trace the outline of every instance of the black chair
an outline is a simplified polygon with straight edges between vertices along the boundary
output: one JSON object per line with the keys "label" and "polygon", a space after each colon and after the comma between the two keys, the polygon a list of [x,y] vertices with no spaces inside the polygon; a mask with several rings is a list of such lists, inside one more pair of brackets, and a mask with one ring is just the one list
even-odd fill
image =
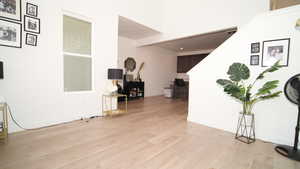
{"label": "black chair", "polygon": [[182,79],[175,79],[174,81],[173,94],[173,98],[177,98],[188,99],[189,91],[189,86],[188,82],[186,82]]}

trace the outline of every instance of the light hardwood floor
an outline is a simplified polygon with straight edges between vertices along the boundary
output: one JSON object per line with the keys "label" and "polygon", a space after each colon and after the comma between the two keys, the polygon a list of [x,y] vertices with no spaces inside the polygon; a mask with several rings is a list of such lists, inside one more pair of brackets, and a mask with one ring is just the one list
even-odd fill
{"label": "light hardwood floor", "polygon": [[0,169],[300,169],[300,163],[288,160],[275,153],[272,144],[258,141],[254,144],[248,145],[239,142],[234,139],[233,134],[210,128],[201,125],[190,123],[186,121],[187,103],[181,100],[176,100],[166,99],[162,97],[153,97],[142,100],[129,102],[129,110],[128,114],[116,117],[108,118],[99,118],[88,121],[90,122],[78,121],[33,131],[29,131],[13,134],[9,136],[9,140],[7,144],[0,144]]}

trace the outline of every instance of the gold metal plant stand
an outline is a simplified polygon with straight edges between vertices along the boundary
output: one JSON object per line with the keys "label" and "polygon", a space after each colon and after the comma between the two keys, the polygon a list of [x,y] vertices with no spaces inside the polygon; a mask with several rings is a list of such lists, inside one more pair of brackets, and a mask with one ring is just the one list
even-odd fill
{"label": "gold metal plant stand", "polygon": [[[2,113],[3,117],[0,121],[0,139],[2,139],[6,140],[8,136],[8,123],[7,108],[7,104],[5,103],[0,103],[0,116]],[[2,120],[4,121],[1,121]]]}
{"label": "gold metal plant stand", "polygon": [[[104,115],[113,116],[113,115],[117,115],[125,113],[127,113],[127,101],[128,103],[127,95],[121,94],[115,94],[109,95],[105,94],[103,95],[102,96],[102,111]],[[125,109],[119,109],[117,105],[117,107],[115,110],[113,107],[113,100],[115,99],[117,100],[116,103],[118,104],[118,98],[121,98],[119,97],[124,97],[125,99]],[[109,104],[108,109],[106,109],[107,107],[107,99],[109,99]]]}

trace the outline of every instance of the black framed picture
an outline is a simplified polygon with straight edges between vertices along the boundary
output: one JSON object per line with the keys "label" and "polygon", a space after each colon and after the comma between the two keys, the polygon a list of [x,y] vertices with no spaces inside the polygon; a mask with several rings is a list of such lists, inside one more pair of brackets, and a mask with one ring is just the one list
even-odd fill
{"label": "black framed picture", "polygon": [[260,62],[259,57],[259,55],[251,55],[250,60],[250,65],[256,66],[259,65],[259,60]]}
{"label": "black framed picture", "polygon": [[280,61],[280,65],[283,66],[288,66],[289,62],[289,56],[290,42],[290,38],[285,38],[287,39],[281,39],[264,41],[263,44],[263,52],[262,63],[262,67],[266,67],[271,66],[278,61]]}
{"label": "black framed picture", "polygon": [[255,42],[257,43],[251,43],[251,53],[260,53],[260,42]]}
{"label": "black framed picture", "polygon": [[21,0],[0,0],[0,18],[8,19],[17,21],[21,21],[21,10],[22,12],[21,5]]}
{"label": "black framed picture", "polygon": [[23,47],[22,46],[22,27],[20,23],[17,23],[12,21],[4,20],[0,19],[0,45],[3,46],[19,48]]}
{"label": "black framed picture", "polygon": [[24,31],[28,32],[35,33],[39,34],[40,32],[40,20],[39,18],[35,18],[28,16],[24,16]]}
{"label": "black framed picture", "polygon": [[37,17],[38,15],[38,6],[30,3],[26,3],[26,14],[30,16]]}
{"label": "black framed picture", "polygon": [[33,34],[27,33],[26,34],[26,39],[25,43],[28,45],[35,46],[37,46],[37,40],[38,36]]}
{"label": "black framed picture", "polygon": [[0,79],[4,79],[4,71],[3,68],[4,70],[3,61],[0,61]]}

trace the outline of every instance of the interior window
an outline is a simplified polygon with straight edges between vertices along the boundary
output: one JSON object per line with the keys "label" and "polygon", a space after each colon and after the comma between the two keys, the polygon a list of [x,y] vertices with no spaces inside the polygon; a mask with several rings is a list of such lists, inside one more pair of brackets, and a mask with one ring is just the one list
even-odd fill
{"label": "interior window", "polygon": [[80,19],[64,15],[63,18],[63,46],[64,68],[64,92],[77,91],[87,91],[92,90],[92,61],[91,48],[91,33],[92,31],[90,22]]}

